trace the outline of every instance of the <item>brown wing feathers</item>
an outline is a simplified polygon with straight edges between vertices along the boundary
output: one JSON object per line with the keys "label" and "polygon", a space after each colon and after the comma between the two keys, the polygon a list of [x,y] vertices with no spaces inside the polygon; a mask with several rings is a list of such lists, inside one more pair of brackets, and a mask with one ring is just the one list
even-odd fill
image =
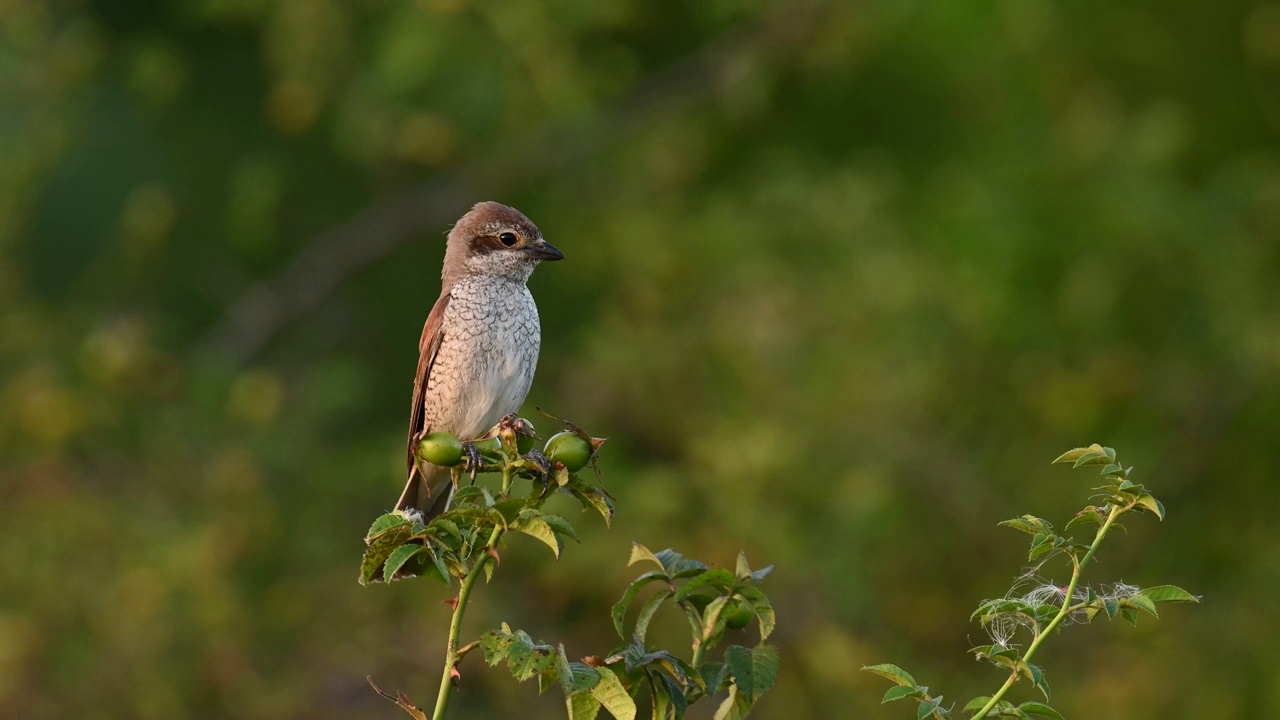
{"label": "brown wing feathers", "polygon": [[450,297],[447,292],[442,294],[433,307],[426,320],[419,343],[420,354],[414,384],[411,411],[411,418],[407,442],[407,468],[409,475],[405,491],[397,505],[397,509],[413,504],[418,494],[415,481],[420,481],[419,474],[415,460],[415,445],[418,438],[425,430],[425,413],[424,400],[432,367],[441,344],[443,319]]}

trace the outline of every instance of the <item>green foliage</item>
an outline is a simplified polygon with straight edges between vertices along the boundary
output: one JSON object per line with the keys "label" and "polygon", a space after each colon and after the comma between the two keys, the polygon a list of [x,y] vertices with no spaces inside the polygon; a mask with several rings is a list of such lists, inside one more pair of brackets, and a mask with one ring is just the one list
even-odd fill
{"label": "green foliage", "polygon": [[[491,577],[501,539],[513,531],[543,542],[559,558],[565,539],[578,540],[577,532],[566,518],[541,511],[550,493],[558,490],[577,498],[584,511],[597,512],[608,524],[613,514],[613,499],[597,483],[574,475],[572,470],[595,465],[603,439],[594,438],[575,426],[552,437],[541,454],[521,449],[520,439],[532,423],[510,415],[472,446],[483,445],[478,466],[465,469],[473,475],[495,471],[503,476],[499,494],[476,484],[457,489],[450,509],[425,523],[417,512],[395,512],[378,517],[369,528],[360,576],[361,584],[420,576],[431,576],[449,585],[457,579],[461,590],[452,602],[453,614],[443,675],[433,718],[442,718],[463,657],[478,646],[490,667],[503,663],[518,682],[537,678],[540,693],[557,684],[563,689],[568,720],[592,720],[603,709],[618,720],[635,720],[640,697],[647,693],[654,720],[679,720],[692,703],[725,692],[716,718],[743,718],[778,679],[778,650],[764,642],[776,624],[773,606],[758,586],[773,568],[752,569],[741,552],[733,570],[712,567],[669,549],[654,553],[638,543],[633,544],[629,565],[648,561],[659,566],[636,577],[611,610],[614,627],[626,643],[603,658],[595,656],[571,663],[563,647],[535,641],[523,630],[513,630],[506,624],[459,648],[461,619],[480,571]],[[691,658],[687,661],[667,650],[650,648],[646,642],[649,623],[661,606],[668,603],[684,612],[692,632]],[[755,646],[728,645],[720,659],[710,659],[706,653],[722,641],[727,631],[742,630],[753,618],[758,623],[760,640]],[[624,621],[633,599],[652,582],[660,586],[640,607],[630,637],[624,631]],[[372,687],[417,719],[426,715],[403,695],[389,695]],[[521,476],[531,480],[527,496],[512,497],[513,480]],[[451,446],[446,438],[434,438],[438,445]],[[455,469],[454,481],[458,482],[465,470]],[[563,449],[570,446],[577,455],[566,455]]]}
{"label": "green foliage", "polygon": [[[1049,702],[1052,694],[1041,668],[1029,662],[1047,636],[1068,622],[1090,622],[1102,612],[1110,619],[1120,616],[1136,626],[1139,611],[1158,618],[1157,601],[1199,602],[1198,598],[1173,585],[1158,585],[1144,589],[1117,583],[1105,591],[1080,583],[1083,569],[1090,563],[1116,519],[1132,511],[1147,511],[1164,520],[1165,507],[1142,486],[1128,479],[1133,468],[1125,468],[1116,461],[1116,450],[1095,444],[1066,452],[1053,461],[1079,467],[1102,465],[1103,485],[1095,489],[1106,502],[1101,506],[1087,506],[1064,526],[1064,531],[1082,525],[1098,525],[1091,543],[1078,542],[1055,531],[1051,522],[1030,514],[998,523],[1032,536],[1028,559],[1038,561],[1002,598],[983,601],[972,614],[994,642],[970,649],[977,660],[987,662],[1009,672],[1005,683],[994,695],[975,697],[963,706],[962,712],[972,712],[971,720],[987,717],[1062,718],[1062,714],[1044,702],[1028,701],[1016,706],[1002,698],[1017,681],[1025,679]],[[885,693],[882,703],[908,698],[917,700],[917,718],[949,718],[952,710],[942,706],[942,696],[933,697],[906,671],[891,663],[862,667],[896,684]],[[1069,582],[1064,588],[1042,580],[1039,572],[1057,555],[1067,556],[1071,573]],[[1025,651],[1012,641],[1021,630],[1031,635]],[[1022,592],[1028,584],[1033,586],[1029,592]]]}

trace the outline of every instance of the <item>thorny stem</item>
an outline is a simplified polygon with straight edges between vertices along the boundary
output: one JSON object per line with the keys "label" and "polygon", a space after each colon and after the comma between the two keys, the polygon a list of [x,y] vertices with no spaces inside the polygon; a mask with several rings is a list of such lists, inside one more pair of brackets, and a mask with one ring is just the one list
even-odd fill
{"label": "thorny stem", "polygon": [[[1040,632],[1035,637],[1022,657],[1022,663],[1028,663],[1045,638],[1062,623],[1072,609],[1071,603],[1083,568],[1092,559],[1113,523],[1129,506],[1114,505],[1105,521],[1099,529],[1092,543],[1082,558],[1077,561],[1074,552],[1070,553],[1073,565],[1073,573],[1069,584],[1065,592],[1062,607],[1050,623]],[[1019,671],[1015,668],[1001,687],[990,699],[970,720],[980,720],[990,712],[1018,679]]]}
{"label": "thorny stem", "polygon": [[[432,720],[443,720],[453,685],[453,677],[457,665],[465,653],[471,649],[474,643],[459,651],[458,643],[463,617],[472,590],[477,580],[492,557],[490,552],[483,553],[464,578],[453,611],[447,643],[445,664]],[[505,530],[502,525],[495,525],[485,548],[491,551],[495,549]],[[509,491],[512,480],[511,467],[504,467],[502,482],[504,495]]]}

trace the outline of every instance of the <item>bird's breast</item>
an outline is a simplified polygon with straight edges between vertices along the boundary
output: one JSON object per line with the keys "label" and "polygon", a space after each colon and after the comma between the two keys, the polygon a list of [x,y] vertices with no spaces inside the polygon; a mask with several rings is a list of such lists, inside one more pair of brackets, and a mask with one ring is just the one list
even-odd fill
{"label": "bird's breast", "polygon": [[451,299],[442,322],[442,341],[428,380],[424,401],[425,418],[429,427],[447,430],[465,439],[472,439],[491,427],[503,416],[519,409],[528,393],[536,367],[540,343],[540,325],[537,310],[530,293],[524,285],[504,282],[484,283],[459,282],[451,292]]}

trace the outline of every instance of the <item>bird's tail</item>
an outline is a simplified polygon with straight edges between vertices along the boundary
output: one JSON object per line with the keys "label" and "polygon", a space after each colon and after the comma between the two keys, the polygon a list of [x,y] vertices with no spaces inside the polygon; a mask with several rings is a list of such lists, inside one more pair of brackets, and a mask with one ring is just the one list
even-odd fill
{"label": "bird's tail", "polygon": [[448,468],[423,463],[414,467],[410,474],[403,492],[395,507],[396,510],[415,509],[423,513],[426,522],[448,510],[454,489],[451,472]]}

